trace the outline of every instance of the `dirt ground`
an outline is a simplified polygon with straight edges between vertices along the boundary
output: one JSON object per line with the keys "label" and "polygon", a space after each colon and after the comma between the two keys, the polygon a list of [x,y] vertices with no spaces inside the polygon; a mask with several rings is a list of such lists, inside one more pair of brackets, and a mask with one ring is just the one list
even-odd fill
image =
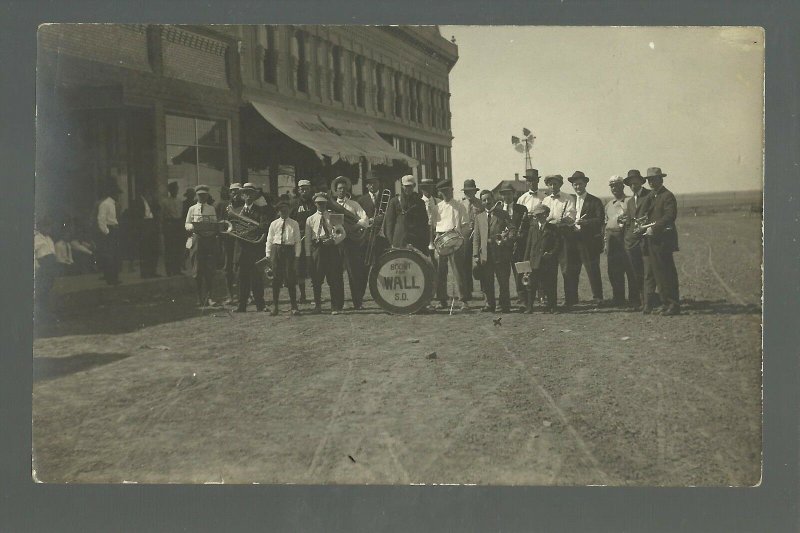
{"label": "dirt ground", "polygon": [[[754,485],[760,480],[761,426],[761,226],[759,217],[744,212],[678,219],[682,252],[676,254],[685,313],[663,318],[618,310],[580,308],[572,314],[502,315],[501,326],[492,324],[497,316],[479,313],[390,316],[368,300],[366,311],[335,316],[243,314],[194,309],[192,293],[161,294],[144,291],[122,302],[62,310],[59,325],[42,329],[34,344],[33,433],[36,477],[46,482],[368,483],[372,484],[457,483],[504,485]],[[586,274],[581,280],[582,297],[589,298]]]}

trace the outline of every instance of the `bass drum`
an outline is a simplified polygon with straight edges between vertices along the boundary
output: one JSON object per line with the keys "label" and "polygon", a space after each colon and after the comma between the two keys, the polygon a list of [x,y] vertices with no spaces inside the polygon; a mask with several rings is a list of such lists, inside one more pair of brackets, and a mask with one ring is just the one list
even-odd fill
{"label": "bass drum", "polygon": [[434,294],[435,286],[436,272],[430,259],[415,248],[410,246],[406,248],[394,248],[381,255],[372,269],[369,278],[370,293],[377,304],[383,309],[393,314],[413,314],[427,306]]}

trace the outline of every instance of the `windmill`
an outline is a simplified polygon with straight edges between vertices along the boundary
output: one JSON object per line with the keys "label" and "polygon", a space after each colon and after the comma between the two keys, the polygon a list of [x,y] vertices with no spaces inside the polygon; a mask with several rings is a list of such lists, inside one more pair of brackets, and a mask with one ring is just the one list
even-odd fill
{"label": "windmill", "polygon": [[523,128],[522,130],[523,134],[522,138],[513,135],[511,139],[515,150],[525,154],[525,170],[531,169],[532,167],[530,152],[532,148],[535,137],[529,129]]}

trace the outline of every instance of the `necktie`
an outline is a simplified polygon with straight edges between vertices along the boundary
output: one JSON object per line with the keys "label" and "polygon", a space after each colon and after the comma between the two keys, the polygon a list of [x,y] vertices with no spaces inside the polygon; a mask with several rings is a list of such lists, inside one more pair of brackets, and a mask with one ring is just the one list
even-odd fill
{"label": "necktie", "polygon": [[327,237],[328,233],[327,221],[324,216],[320,216],[321,224],[320,223],[321,230],[321,237],[323,238]]}
{"label": "necktie", "polygon": [[282,219],[281,230],[281,238],[280,243],[282,246],[285,242],[284,233],[285,223],[285,219]]}

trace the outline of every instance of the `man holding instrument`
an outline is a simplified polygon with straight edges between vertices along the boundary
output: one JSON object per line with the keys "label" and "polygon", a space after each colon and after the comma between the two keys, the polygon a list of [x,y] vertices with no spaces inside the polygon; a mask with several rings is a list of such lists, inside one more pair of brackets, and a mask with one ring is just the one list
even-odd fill
{"label": "man holding instrument", "polygon": [[647,228],[645,235],[645,241],[651,269],[655,278],[663,308],[655,313],[667,316],[680,314],[678,276],[673,256],[674,252],[678,251],[678,237],[675,222],[677,215],[677,202],[674,194],[663,186],[663,178],[667,175],[657,167],[652,167],[647,170],[647,180],[651,190],[645,210],[651,226]]}
{"label": "man holding instrument", "polygon": [[546,186],[550,187],[551,192],[542,200],[542,204],[550,209],[547,223],[557,229],[561,239],[561,245],[559,249],[558,262],[560,267],[565,293],[565,303],[567,310],[572,305],[567,296],[567,241],[575,236],[572,228],[575,218],[575,201],[573,197],[560,191],[563,184],[563,176],[555,174],[546,176],[544,180]]}
{"label": "man holding instrument", "polygon": [[[297,202],[290,213],[290,217],[298,222],[301,234],[301,238],[305,233],[305,226],[307,218],[314,214],[316,210],[313,199],[311,181],[306,179],[300,179],[297,184],[298,192]],[[300,293],[300,304],[306,303],[306,289],[305,280],[308,276],[307,259],[305,252],[305,247],[302,247],[300,257],[298,263],[297,276]]]}
{"label": "man holding instrument", "polygon": [[567,283],[565,287],[567,298],[567,305],[578,303],[578,289],[581,270],[585,267],[589,280],[592,293],[592,304],[600,306],[603,300],[603,291],[600,264],[600,256],[604,248],[603,228],[605,219],[605,211],[602,201],[585,190],[590,179],[581,171],[576,171],[569,179],[576,193],[576,220],[572,227],[574,238],[567,240],[568,248],[567,265]]}
{"label": "man holding instrument", "polygon": [[[362,244],[352,239],[346,239],[340,246],[347,275],[354,309],[359,311],[363,306],[363,297],[367,283]],[[346,176],[339,176],[333,181],[332,186],[336,196],[335,202],[358,218],[357,224],[367,229],[370,224],[369,218],[363,208],[355,201],[349,198],[351,187],[351,181]]]}
{"label": "man holding instrument", "polygon": [[411,245],[421,252],[426,253],[430,239],[428,219],[425,203],[415,191],[415,179],[411,174],[401,177],[402,190],[400,195],[391,198],[386,209],[384,231],[391,246],[395,248],[401,248]]}
{"label": "man holding instrument", "polygon": [[[265,256],[263,243],[256,243],[246,242],[241,239],[236,239],[234,255],[234,260],[238,266],[238,289],[239,295],[238,306],[235,312],[245,312],[251,292],[258,311],[265,311],[263,276],[255,263]],[[255,203],[260,194],[255,184],[247,182],[242,186],[241,191],[244,197],[244,204],[239,214],[255,221],[259,224],[259,230],[266,231],[274,217],[270,206],[258,207]]]}
{"label": "man holding instrument", "polygon": [[185,229],[193,234],[188,238],[192,241],[189,246],[189,262],[192,276],[195,280],[199,307],[210,306],[210,299],[216,267],[218,250],[217,236],[215,232],[198,231],[193,224],[204,222],[216,222],[217,218],[215,208],[208,204],[209,196],[209,187],[205,185],[199,185],[195,187],[197,203],[189,207],[185,221]]}
{"label": "man holding instrument", "polygon": [[[453,192],[452,180],[446,179],[437,185],[443,199],[437,204],[436,238],[449,231],[459,232],[464,238],[468,227],[468,215],[462,203],[454,199]],[[447,292],[448,266],[449,264],[457,281],[458,298],[462,301],[460,310],[465,311],[469,309],[468,303],[472,295],[468,293],[465,281],[468,273],[463,261],[459,261],[463,245],[445,257],[437,257],[437,298],[442,308],[447,308],[449,299]]]}
{"label": "man holding instrument", "polygon": [[331,302],[331,315],[337,315],[342,311],[344,300],[344,293],[342,255],[339,249],[339,245],[335,244],[333,238],[333,229],[328,220],[326,210],[328,198],[324,193],[317,193],[314,197],[316,212],[306,220],[304,246],[309,263],[309,272],[311,276],[315,306],[314,311],[315,315],[321,313],[321,292],[322,282],[326,280],[330,288]]}
{"label": "man holding instrument", "polygon": [[499,298],[501,312],[510,313],[510,298],[509,277],[511,273],[512,250],[516,237],[512,219],[502,207],[502,202],[495,202],[491,191],[483,190],[480,196],[484,211],[476,215],[473,237],[473,252],[475,262],[480,264],[482,277],[481,281],[482,289],[486,297],[486,304],[480,311],[485,312],[495,312],[496,308],[495,289],[495,276],[500,289]]}
{"label": "man holding instrument", "polygon": [[[503,210],[509,215],[516,237],[512,247],[512,261],[523,261],[524,252],[527,241],[528,228],[530,224],[530,219],[528,215],[528,209],[523,205],[515,202],[514,196],[516,192],[508,182],[499,191],[502,197],[503,203]],[[518,302],[525,306],[527,291],[523,285],[521,277],[512,266],[512,272],[514,279]]]}
{"label": "man holding instrument", "polygon": [[646,314],[650,313],[652,307],[656,302],[656,287],[644,244],[644,230],[640,230],[636,220],[646,216],[646,200],[651,190],[644,187],[645,179],[637,169],[630,169],[623,181],[631,190],[632,195],[627,201],[625,214],[619,217],[618,221],[624,225],[624,238],[626,251],[632,266],[635,282],[638,288],[641,300],[635,303],[635,308],[642,311]]}

